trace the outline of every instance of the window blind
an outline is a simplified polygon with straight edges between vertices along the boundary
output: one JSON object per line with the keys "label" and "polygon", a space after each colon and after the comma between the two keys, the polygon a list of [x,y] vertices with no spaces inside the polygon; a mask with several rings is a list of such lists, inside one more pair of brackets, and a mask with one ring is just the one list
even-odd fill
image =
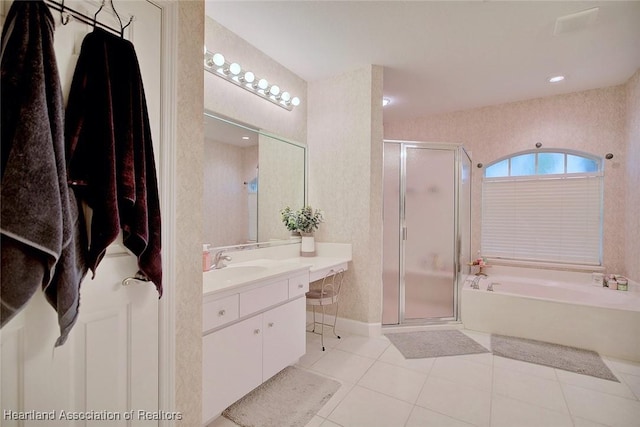
{"label": "window blind", "polygon": [[482,243],[481,248],[483,256],[522,260],[594,265],[601,265],[602,203],[602,176],[586,176],[582,175],[569,177],[513,179],[484,179],[482,194]]}

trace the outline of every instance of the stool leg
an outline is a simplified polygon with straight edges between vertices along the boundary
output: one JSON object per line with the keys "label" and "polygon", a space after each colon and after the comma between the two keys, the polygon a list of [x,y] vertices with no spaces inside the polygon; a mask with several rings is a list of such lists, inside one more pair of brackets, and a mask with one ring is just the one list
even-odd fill
{"label": "stool leg", "polygon": [[311,332],[315,333],[316,321],[316,311],[315,306],[316,305],[312,306],[313,310],[313,327]]}
{"label": "stool leg", "polygon": [[324,340],[324,328],[325,318],[324,320],[325,314],[325,308],[323,304],[322,307],[322,313],[321,332],[321,337],[322,351],[325,351]]}
{"label": "stool leg", "polygon": [[336,308],[333,325],[333,333],[338,339],[342,338],[340,336],[336,334],[335,330],[337,319],[338,310],[339,304],[340,303],[336,302]]}

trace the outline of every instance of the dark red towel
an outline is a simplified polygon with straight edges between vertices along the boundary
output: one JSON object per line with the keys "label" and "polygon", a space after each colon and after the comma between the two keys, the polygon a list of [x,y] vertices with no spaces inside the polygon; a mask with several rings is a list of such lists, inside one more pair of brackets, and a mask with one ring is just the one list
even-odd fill
{"label": "dark red towel", "polygon": [[73,79],[66,111],[65,126],[69,180],[78,198],[86,203],[92,210],[87,264],[94,274],[105,253],[107,246],[115,240],[122,228],[124,245],[137,256],[140,272],[155,284],[160,296],[162,295],[161,236],[160,208],[155,165],[146,101],[138,62],[133,45],[128,41],[100,29],[96,29],[84,39]]}

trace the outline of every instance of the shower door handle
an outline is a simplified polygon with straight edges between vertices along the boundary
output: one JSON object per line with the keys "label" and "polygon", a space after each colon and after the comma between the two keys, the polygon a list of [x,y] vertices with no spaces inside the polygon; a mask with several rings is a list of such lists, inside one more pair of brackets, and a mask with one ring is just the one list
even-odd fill
{"label": "shower door handle", "polygon": [[407,239],[407,228],[408,227],[404,226],[402,228],[402,240],[406,241]]}

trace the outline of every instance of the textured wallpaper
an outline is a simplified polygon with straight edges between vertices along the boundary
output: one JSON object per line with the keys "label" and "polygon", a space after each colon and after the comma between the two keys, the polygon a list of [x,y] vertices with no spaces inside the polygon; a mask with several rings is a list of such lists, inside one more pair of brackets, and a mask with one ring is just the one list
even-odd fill
{"label": "textured wallpaper", "polygon": [[178,84],[176,145],[178,156],[176,160],[176,234],[177,250],[175,295],[166,295],[175,299],[175,398],[176,410],[182,412],[183,416],[180,426],[200,426],[202,421],[201,401],[202,365],[202,314],[202,269],[201,264],[202,210],[193,208],[202,204],[203,182],[203,104],[202,41],[204,37],[204,1],[194,1],[178,2],[178,37],[177,80]]}
{"label": "textured wallpaper", "polygon": [[[374,66],[355,71],[327,80],[309,83],[308,144],[309,150],[309,199],[311,206],[324,210],[326,222],[321,225],[316,237],[319,241],[353,243],[353,263],[346,277],[343,302],[340,306],[340,316],[364,322],[379,322],[381,313],[382,181],[382,109],[380,101],[382,94],[382,68]],[[335,93],[342,94],[340,102],[336,102]]]}
{"label": "textured wallpaper", "polygon": [[520,151],[534,149],[538,141],[545,148],[560,148],[577,150],[603,157],[610,152],[614,154],[614,159],[605,161],[604,233],[603,261],[607,271],[622,273],[625,269],[625,211],[627,203],[625,196],[625,186],[619,184],[627,179],[626,139],[625,128],[627,112],[625,86],[613,87],[555,96],[409,120],[385,123],[385,138],[425,141],[460,142],[472,153],[472,254],[479,249],[481,210],[481,182],[482,170],[476,167],[477,163],[487,164],[501,157]]}
{"label": "textured wallpaper", "polygon": [[278,106],[205,71],[205,94],[204,103],[205,109],[252,125],[274,134],[303,143],[306,139],[307,99],[307,83],[302,79],[250,44],[209,17],[205,17],[205,43],[208,51],[221,53],[229,60],[237,62],[243,67],[254,72],[257,77],[264,78],[280,86],[281,90],[286,90],[301,99],[301,104],[290,112]]}
{"label": "textured wallpaper", "polygon": [[639,69],[626,85],[627,107],[627,129],[626,140],[627,144],[626,159],[627,174],[626,179],[626,219],[625,224],[626,252],[626,274],[634,280],[640,282],[640,190],[640,135],[640,71]]}

